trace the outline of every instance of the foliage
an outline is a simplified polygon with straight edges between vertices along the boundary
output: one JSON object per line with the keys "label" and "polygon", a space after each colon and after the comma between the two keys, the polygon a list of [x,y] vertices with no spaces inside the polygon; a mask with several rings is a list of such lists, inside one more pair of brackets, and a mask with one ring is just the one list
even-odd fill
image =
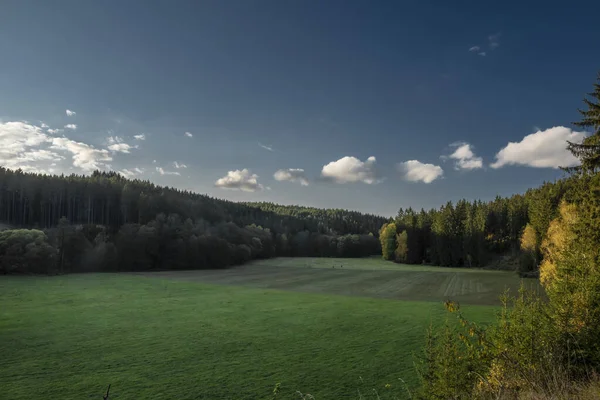
{"label": "foliage", "polygon": [[582,163],[578,166],[566,169],[570,171],[581,172],[596,172],[600,171],[600,72],[597,78],[597,83],[594,84],[594,90],[588,95],[592,99],[585,98],[584,102],[587,107],[587,110],[578,110],[582,116],[582,120],[575,123],[575,125],[586,128],[592,128],[592,134],[584,139],[582,143],[577,143],[569,142],[568,148]]}
{"label": "foliage", "polygon": [[577,346],[569,356],[583,359],[588,365],[600,365],[600,327],[597,323],[600,319],[600,272],[599,268],[600,242],[587,232],[598,228],[597,221],[597,206],[600,202],[597,200],[595,210],[590,208],[590,203],[579,206],[562,202],[560,209],[560,216],[550,224],[548,236],[543,245],[545,257],[540,269],[540,278],[545,287],[551,304],[555,322],[561,332],[561,340],[569,340]]}
{"label": "foliage", "polygon": [[521,252],[520,269],[521,272],[531,271],[535,269],[538,265],[537,260],[538,260],[537,251],[537,235],[534,229],[531,224],[527,224],[521,236],[520,245]]}
{"label": "foliage", "polygon": [[43,231],[35,230],[18,229],[16,230],[10,230],[0,231],[0,272],[5,274],[8,273],[51,273],[55,271],[55,262],[57,254],[56,250],[49,244],[46,236]]}
{"label": "foliage", "polygon": [[396,249],[396,225],[393,223],[389,223],[383,225],[379,233],[379,238],[381,245],[382,253],[384,260],[394,260],[394,253]]}
{"label": "foliage", "polygon": [[377,237],[373,236],[385,218],[341,209],[327,210],[295,206],[280,206],[269,203],[235,203],[172,188],[156,186],[147,181],[129,180],[114,172],[95,172],[90,176],[54,176],[24,173],[19,170],[13,171],[0,167],[0,221],[15,227],[44,228],[48,236],[48,242],[58,254],[51,269],[63,273],[68,272],[163,269],[223,268],[255,259],[283,256],[364,257],[381,252]]}
{"label": "foliage", "polygon": [[527,391],[543,394],[553,393],[557,379],[571,379],[569,372],[561,368],[566,349],[561,347],[556,338],[558,333],[546,302],[535,292],[521,288],[517,297],[512,297],[507,294],[503,295],[503,306],[494,324],[486,327],[469,321],[464,317],[458,304],[451,301],[446,303],[447,310],[457,316],[455,325],[447,322],[441,331],[428,331],[424,356],[420,360],[421,389],[418,397],[423,399],[472,398],[516,398],[518,394]]}
{"label": "foliage", "polygon": [[408,243],[408,236],[406,230],[396,236],[396,240],[397,246],[394,253],[395,259],[396,262],[403,263],[407,262],[407,258],[409,250]]}
{"label": "foliage", "polygon": [[[412,208],[399,210],[395,223],[398,233],[407,232],[407,247],[406,262],[413,264],[430,263],[436,265],[455,267],[484,267],[493,254],[503,254],[510,250],[513,254],[518,252],[521,232],[527,223],[528,205],[527,199],[535,191],[527,195],[516,195],[508,199],[498,197],[487,204],[480,201],[471,202],[461,200],[455,204],[448,202],[438,210],[421,211],[417,213]],[[389,257],[384,256],[385,259],[394,259]]]}

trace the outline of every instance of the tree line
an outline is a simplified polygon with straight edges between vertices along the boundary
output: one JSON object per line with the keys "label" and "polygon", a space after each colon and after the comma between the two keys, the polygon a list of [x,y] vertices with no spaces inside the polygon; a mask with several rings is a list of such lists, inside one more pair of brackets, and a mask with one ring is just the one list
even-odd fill
{"label": "tree line", "polygon": [[173,188],[157,186],[147,181],[126,179],[118,173],[97,171],[88,176],[52,176],[15,171],[0,167],[0,221],[13,229],[0,233],[0,271],[42,273],[55,272],[222,268],[243,263],[253,259],[280,256],[361,257],[380,253],[377,229],[386,219],[378,216],[338,209],[330,210],[293,206],[277,206],[266,203],[236,203]]}
{"label": "tree line", "polygon": [[[451,267],[482,267],[506,258],[513,262],[514,266],[524,272],[534,270],[541,256],[540,249],[551,221],[558,215],[558,207],[561,200],[571,198],[578,179],[577,175],[551,182],[544,183],[541,187],[528,190],[524,195],[518,194],[507,198],[497,197],[490,202],[460,200],[455,204],[448,202],[438,209],[416,211],[411,208],[400,209],[396,217],[382,226],[379,236],[384,259],[402,263],[417,264],[423,263]],[[527,227],[528,250],[526,254],[521,251],[523,244],[523,234]]]}

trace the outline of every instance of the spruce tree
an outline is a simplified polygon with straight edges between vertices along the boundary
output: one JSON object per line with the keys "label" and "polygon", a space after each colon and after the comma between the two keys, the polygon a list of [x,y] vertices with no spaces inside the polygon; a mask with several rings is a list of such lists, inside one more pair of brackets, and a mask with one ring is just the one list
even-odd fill
{"label": "spruce tree", "polygon": [[592,99],[584,98],[583,102],[587,105],[587,110],[578,110],[583,117],[580,122],[573,122],[576,126],[593,129],[592,135],[584,139],[582,143],[578,143],[568,142],[568,150],[581,161],[581,165],[573,167],[565,168],[569,172],[595,172],[600,171],[600,72],[597,77],[598,83],[594,83],[594,89],[589,95]]}

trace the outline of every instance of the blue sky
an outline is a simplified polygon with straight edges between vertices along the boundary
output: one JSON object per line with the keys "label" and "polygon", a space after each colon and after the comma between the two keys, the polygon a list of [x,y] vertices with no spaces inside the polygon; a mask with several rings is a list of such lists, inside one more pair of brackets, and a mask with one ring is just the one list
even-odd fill
{"label": "blue sky", "polygon": [[555,166],[574,162],[564,150],[565,139],[580,140],[585,134],[572,129],[583,95],[590,91],[600,65],[600,29],[595,19],[600,12],[600,2],[523,2],[478,2],[269,1],[35,1],[17,0],[2,2],[0,16],[0,165],[32,171],[86,173],[95,168],[112,169],[160,184],[189,189],[221,198],[345,208],[393,216],[399,207],[429,208],[462,198],[487,200],[499,195],[512,195],[563,175]]}

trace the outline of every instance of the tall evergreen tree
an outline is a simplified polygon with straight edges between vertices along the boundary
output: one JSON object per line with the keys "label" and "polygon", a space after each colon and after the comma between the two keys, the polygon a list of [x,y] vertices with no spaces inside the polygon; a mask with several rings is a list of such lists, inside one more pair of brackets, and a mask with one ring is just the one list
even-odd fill
{"label": "tall evergreen tree", "polygon": [[582,143],[578,143],[568,142],[568,150],[576,157],[580,159],[582,165],[573,167],[565,168],[569,171],[580,172],[595,172],[600,171],[600,72],[597,78],[598,82],[594,84],[594,90],[589,95],[591,99],[585,98],[583,100],[588,109],[579,111],[583,117],[580,121],[573,123],[577,126],[592,129],[592,135],[584,139]]}

